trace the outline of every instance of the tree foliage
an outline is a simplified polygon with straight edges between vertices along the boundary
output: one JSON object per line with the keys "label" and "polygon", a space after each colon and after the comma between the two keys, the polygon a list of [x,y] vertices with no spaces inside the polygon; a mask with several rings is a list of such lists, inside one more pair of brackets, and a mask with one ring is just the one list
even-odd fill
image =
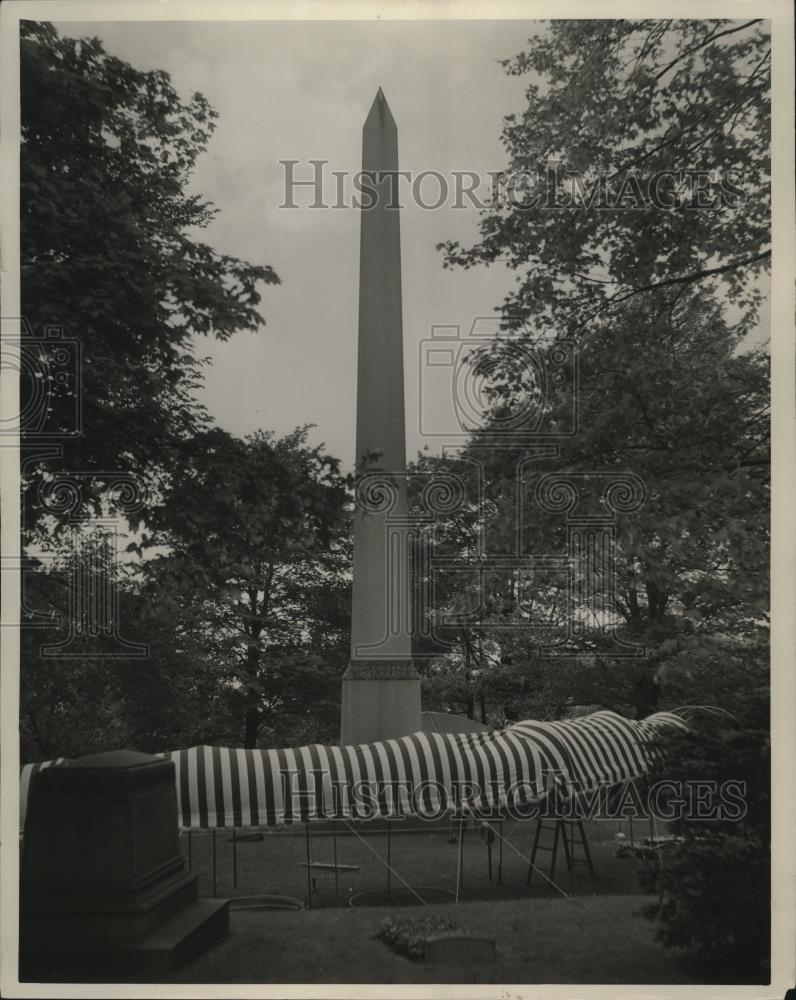
{"label": "tree foliage", "polygon": [[[491,621],[475,620],[429,668],[428,690],[443,703],[482,697],[493,722],[525,714],[555,717],[599,705],[642,716],[660,707],[714,705],[713,716],[700,713],[690,734],[674,738],[654,777],[677,781],[744,781],[747,811],[741,820],[719,822],[686,813],[676,826],[684,841],[669,862],[646,871],[646,888],[658,896],[648,908],[664,944],[691,951],[711,974],[765,982],[769,948],[770,824],[768,728],[769,375],[764,338],[756,327],[770,255],[769,122],[769,39],[763,21],[555,21],[504,67],[509,73],[530,75],[526,109],[504,119],[508,188],[482,215],[479,242],[467,249],[453,241],[442,245],[446,267],[507,264],[517,281],[501,308],[503,343],[481,349],[475,370],[491,380],[491,410],[459,459],[481,469],[486,503],[450,515],[465,527],[462,562],[475,550],[515,557],[567,552],[568,519],[538,503],[537,485],[547,471],[579,480],[579,516],[599,516],[603,478],[630,472],[643,487],[644,503],[615,517],[614,567],[577,562],[574,580],[537,572],[492,574],[481,602]],[[499,448],[493,444],[507,418],[537,408],[550,435],[562,430],[567,406],[516,360],[533,351],[548,371],[546,357],[563,342],[572,344],[580,365],[577,434],[559,440],[555,455],[505,437]],[[540,625],[578,620],[595,606],[594,627],[576,635],[570,660],[546,657],[533,633]],[[440,590],[440,616],[461,605],[461,592]],[[617,639],[638,644],[636,660],[617,658]],[[464,653],[468,645],[479,652],[475,665]]]}
{"label": "tree foliage", "polygon": [[[337,710],[330,680],[341,673],[347,650],[346,485],[335,460],[306,445],[306,430],[279,440],[261,432],[244,442],[214,427],[196,397],[204,363],[196,349],[202,335],[226,340],[237,331],[258,329],[261,289],[278,281],[273,269],[220,253],[197,237],[212,221],[216,209],[191,188],[192,170],[215,128],[216,113],[200,93],[183,100],[163,71],[143,72],[106,52],[98,38],[64,38],[48,23],[23,21],[21,33],[22,115],[21,182],[22,307],[35,345],[53,323],[81,345],[82,363],[71,397],[51,393],[48,427],[57,436],[69,431],[75,391],[83,406],[83,434],[61,438],[61,456],[42,464],[34,434],[23,434],[27,538],[47,554],[48,569],[25,581],[31,605],[69,625],[71,596],[68,566],[52,557],[69,545],[57,537],[66,523],[43,508],[37,490],[51,473],[78,472],[83,490],[82,516],[102,512],[103,486],[112,472],[140,474],[149,488],[145,503],[127,517],[138,531],[130,547],[136,569],[124,579],[120,626],[126,638],[150,647],[145,660],[95,660],[53,660],[40,656],[40,645],[53,637],[27,623],[23,631],[23,739],[25,753],[38,757],[129,745],[151,750],[199,742],[253,742],[258,731],[289,742],[288,728],[326,736]],[[22,380],[23,411],[36,386]]]}
{"label": "tree foliage", "polygon": [[664,864],[648,863],[642,871],[642,884],[658,898],[644,907],[647,915],[657,920],[657,937],[667,945],[687,950],[706,973],[723,981],[768,982],[770,970],[770,764],[770,752],[768,688],[753,681],[734,686],[736,715],[699,716],[692,732],[671,737],[652,774],[653,780],[689,783],[726,789],[728,781],[734,784],[740,814],[723,819],[700,817],[695,807],[678,818],[672,827],[683,838],[675,854],[669,854]]}
{"label": "tree foliage", "polygon": [[[769,96],[770,41],[764,21],[672,20],[554,21],[517,56],[502,63],[509,74],[530,76],[525,110],[504,118],[502,138],[508,155],[506,196],[497,197],[481,218],[481,242],[467,249],[452,241],[441,245],[447,267],[503,262],[517,274],[517,287],[503,304],[507,325],[581,332],[597,315],[612,315],[620,305],[641,295],[677,292],[688,285],[709,291],[720,282],[724,292],[744,310],[746,326],[753,324],[762,293],[757,278],[770,262],[770,119]],[[704,181],[695,180],[699,172],[711,175]]]}
{"label": "tree foliage", "polygon": [[[423,460],[441,475],[458,474],[472,501],[483,482],[481,503],[463,505],[438,532],[439,551],[457,550],[463,566],[481,549],[491,556],[516,555],[528,563],[521,580],[516,571],[494,569],[484,576],[484,592],[473,575],[451,574],[447,591],[444,575],[437,579],[436,598],[440,616],[482,603],[482,625],[469,628],[482,683],[497,684],[492,704],[546,714],[562,711],[567,702],[593,704],[598,688],[606,702],[644,715],[672,699],[689,700],[689,681],[704,696],[724,699],[726,686],[721,676],[711,685],[709,663],[720,660],[729,672],[753,650],[762,662],[766,657],[769,472],[768,363],[762,351],[739,351],[741,332],[728,326],[716,305],[685,293],[671,310],[659,311],[650,300],[627,305],[614,323],[595,324],[580,346],[579,433],[559,444],[559,454],[540,457],[530,448],[507,437],[500,449],[492,447],[497,421],[476,432],[459,460]],[[568,555],[567,516],[542,508],[536,495],[542,477],[551,473],[579,484],[578,516],[600,514],[604,483],[630,472],[643,484],[645,496],[639,510],[615,516],[612,565],[581,566],[578,571],[595,575],[570,581],[566,572],[533,567],[537,557]],[[592,621],[572,651],[582,656],[580,669],[544,663],[541,628],[547,644],[564,634],[567,622],[600,606],[608,619]],[[646,650],[637,663],[612,661],[619,648],[599,626],[611,620],[619,638]],[[508,666],[528,698],[506,702],[505,678],[497,680],[495,664]],[[529,402],[524,389],[509,387],[496,394],[495,406],[519,410]],[[566,400],[553,404],[547,417],[554,427]],[[450,633],[462,657],[464,637]],[[469,581],[475,590],[469,601],[461,581]]]}
{"label": "tree foliage", "polygon": [[[65,533],[51,539],[45,562],[34,572],[25,572],[20,664],[20,720],[21,758],[27,761],[131,747],[147,753],[221,740],[232,730],[230,709],[225,697],[220,664],[190,626],[189,608],[180,622],[175,619],[170,601],[142,591],[141,574],[135,564],[87,558],[86,545],[107,545],[107,538],[83,528],[72,533],[86,536],[79,546]],[[109,594],[111,587],[119,599],[99,606],[96,597]],[[83,596],[75,594],[78,579]],[[70,639],[68,648],[56,648]]]}
{"label": "tree foliage", "polygon": [[308,427],[281,438],[262,431],[240,440],[217,428],[196,436],[191,443],[192,459],[171,475],[162,506],[150,516],[152,534],[144,542],[165,547],[167,554],[149,563],[149,590],[171,604],[176,621],[183,620],[185,607],[191,609],[192,632],[225,666],[225,683],[245,725],[234,735],[253,747],[264,725],[273,729],[279,717],[316,714],[316,719],[336,714],[336,686],[348,655],[350,525],[347,511],[349,480],[339,472],[339,461],[307,443]]}
{"label": "tree foliage", "polygon": [[[129,544],[132,561],[86,560],[85,545],[75,548],[63,534],[51,538],[45,568],[26,576],[26,606],[36,610],[23,629],[22,712],[23,753],[28,757],[74,755],[126,745],[150,752],[202,743],[255,746],[261,738],[271,744],[335,740],[339,723],[339,687],[349,654],[350,580],[349,479],[339,473],[337,461],[307,442],[307,427],[281,438],[261,432],[241,440],[215,428],[186,443],[181,465],[162,484],[161,505],[149,508],[142,536]],[[107,593],[111,584],[121,596],[117,614],[103,637],[90,595]],[[41,646],[61,641],[78,624],[80,636],[70,647],[70,660],[45,655]],[[118,638],[146,647],[146,656],[131,658]],[[86,596],[75,603],[75,568]],[[80,606],[87,619],[76,624],[75,612]],[[49,621],[54,628],[34,627]]]}
{"label": "tree foliage", "polygon": [[[488,629],[475,625],[454,640],[454,660],[469,677],[470,696],[484,697],[498,720],[510,711],[558,715],[570,707],[599,701],[640,714],[698,696],[724,703],[731,685],[709,664],[726,663],[728,672],[765,669],[768,614],[769,376],[764,337],[752,343],[769,255],[768,98],[769,41],[762,21],[554,21],[505,66],[508,73],[529,75],[526,109],[503,120],[508,177],[528,180],[482,213],[479,243],[466,250],[452,241],[443,245],[446,267],[505,263],[516,276],[516,287],[501,307],[503,336],[477,352],[474,370],[487,381],[491,410],[461,456],[457,474],[475,490],[473,467],[484,483],[481,510],[462,509],[453,516],[462,535],[461,557],[480,551],[528,558],[567,553],[567,519],[540,507],[534,492],[546,472],[579,478],[580,516],[601,514],[601,483],[613,474],[632,473],[643,484],[644,504],[616,519],[613,569],[568,582],[560,573],[535,569],[524,574],[491,572],[483,598]],[[579,364],[576,434],[558,439],[557,455],[547,455],[501,431],[509,418],[540,412],[545,434],[560,434],[566,424],[572,395],[556,395],[521,358],[533,355],[543,373],[561,341],[570,344]],[[619,637],[646,650],[637,662],[612,659],[617,644],[596,626],[576,642],[579,666],[539,657],[539,626],[551,635],[594,605],[596,593]],[[649,196],[657,176],[668,177],[677,197],[669,207]],[[462,607],[463,591],[439,588],[440,614]],[[696,170],[712,173],[702,196],[692,187]],[[466,642],[482,653],[465,668]],[[743,189],[736,198],[726,189],[729,179]],[[449,474],[450,458],[437,464]]]}
{"label": "tree foliage", "polygon": [[[43,337],[48,326],[58,326],[83,349],[77,390],[83,407],[83,434],[63,441],[63,455],[51,468],[97,472],[122,470],[145,473],[174,464],[182,444],[204,425],[205,415],[194,393],[203,363],[195,354],[195,338],[206,335],[225,340],[238,330],[255,330],[263,321],[257,310],[262,287],[278,280],[273,270],[220,253],[196,237],[216,213],[212,205],[190,189],[191,173],[215,126],[216,113],[200,93],[181,100],[165,71],[142,72],[106,52],[98,39],[61,37],[50,23],[25,21],[21,23],[21,286],[23,314],[35,339]],[[69,431],[73,401],[54,394],[48,427]],[[36,467],[34,445],[23,433],[23,444],[30,444],[28,472]],[[23,413],[34,387],[22,380]],[[30,527],[42,514],[32,504],[27,512]]]}

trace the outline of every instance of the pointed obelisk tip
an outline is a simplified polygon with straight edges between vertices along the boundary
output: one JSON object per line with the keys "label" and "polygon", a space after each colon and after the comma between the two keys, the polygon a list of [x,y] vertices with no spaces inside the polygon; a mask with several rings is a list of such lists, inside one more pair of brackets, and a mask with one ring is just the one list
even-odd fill
{"label": "pointed obelisk tip", "polygon": [[396,128],[396,124],[383,91],[381,87],[379,87],[365,122],[364,129],[375,128],[381,129],[386,128]]}

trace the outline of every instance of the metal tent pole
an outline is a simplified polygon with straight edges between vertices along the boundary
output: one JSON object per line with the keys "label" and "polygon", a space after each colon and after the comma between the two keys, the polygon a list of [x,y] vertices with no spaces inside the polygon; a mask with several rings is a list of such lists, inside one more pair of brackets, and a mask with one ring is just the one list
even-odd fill
{"label": "metal tent pole", "polygon": [[192,871],[192,831],[189,829],[187,833],[188,860],[189,871]]}
{"label": "metal tent pole", "polygon": [[310,866],[310,852],[309,829],[309,823],[305,821],[306,860],[307,864],[307,878],[308,908],[311,908],[312,904],[311,869]]}
{"label": "metal tent pole", "polygon": [[216,830],[214,826],[212,830],[212,871],[213,893],[213,897],[215,898],[217,894],[216,889],[217,879],[216,856]]}
{"label": "metal tent pole", "polygon": [[388,817],[386,822],[387,828],[387,895],[390,896],[391,892],[391,827],[389,819]]}
{"label": "metal tent pole", "polygon": [[460,818],[459,823],[458,863],[457,868],[457,874],[456,897],[455,901],[458,903],[463,879],[463,847],[464,825],[463,818]]}
{"label": "metal tent pole", "polygon": [[237,845],[236,828],[233,827],[232,834],[233,856],[233,886],[237,888],[238,879],[237,876]]}
{"label": "metal tent pole", "polygon": [[[370,850],[372,854],[380,863],[385,864],[385,860],[381,856],[374,848],[370,846],[366,840],[352,827],[350,823],[344,820],[344,824],[351,834],[355,836]],[[418,900],[422,905],[428,905],[426,902],[416,891],[401,875],[396,869],[394,873],[398,879]]]}
{"label": "metal tent pole", "polygon": [[335,887],[335,905],[339,906],[339,874],[337,864],[337,851],[336,828],[336,822],[332,819],[333,856]]}

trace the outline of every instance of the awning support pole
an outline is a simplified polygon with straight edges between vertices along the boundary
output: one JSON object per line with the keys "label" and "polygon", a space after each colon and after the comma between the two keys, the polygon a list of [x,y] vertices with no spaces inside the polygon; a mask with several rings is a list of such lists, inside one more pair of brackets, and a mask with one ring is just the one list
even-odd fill
{"label": "awning support pole", "polygon": [[312,908],[312,892],[311,879],[310,856],[309,823],[305,821],[306,862],[307,860],[307,888],[308,908]]}
{"label": "awning support pole", "polygon": [[332,819],[333,856],[335,887],[335,905],[339,906],[339,874],[337,864],[337,851],[336,828],[336,821]]}
{"label": "awning support pole", "polygon": [[216,830],[214,826],[212,833],[212,871],[213,893],[213,897],[215,898],[217,894],[216,888],[217,882],[216,853]]}
{"label": "awning support pole", "polygon": [[459,832],[458,849],[457,872],[457,879],[455,900],[458,904],[463,878],[463,846],[464,824],[464,816],[459,817]]}
{"label": "awning support pole", "polygon": [[387,864],[386,868],[387,872],[387,892],[388,898],[391,894],[391,825],[390,825],[389,816],[386,821],[387,833]]}
{"label": "awning support pole", "polygon": [[[386,863],[379,853],[372,847],[367,842],[348,821],[344,820],[344,824],[350,832],[358,838],[371,852],[374,857],[382,864]],[[398,871],[393,869],[394,873],[398,879],[419,901],[422,905],[428,905],[424,899],[420,896],[414,888],[405,881]]]}

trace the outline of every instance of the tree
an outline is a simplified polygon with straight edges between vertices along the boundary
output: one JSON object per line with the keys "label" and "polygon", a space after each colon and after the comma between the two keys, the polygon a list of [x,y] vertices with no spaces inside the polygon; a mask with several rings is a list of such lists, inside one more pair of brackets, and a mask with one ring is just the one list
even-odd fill
{"label": "tree", "polygon": [[735,714],[698,715],[693,731],[672,736],[666,743],[666,753],[659,755],[652,774],[653,781],[668,781],[674,789],[695,789],[709,781],[724,792],[715,797],[714,806],[721,802],[725,816],[711,815],[705,806],[688,808],[674,821],[673,828],[682,838],[674,854],[668,854],[664,864],[648,862],[641,871],[643,887],[658,898],[644,907],[645,914],[656,921],[656,937],[668,946],[686,950],[713,981],[768,982],[770,975],[770,781],[769,690],[759,679],[735,687]]}
{"label": "tree", "polygon": [[480,242],[467,250],[454,241],[441,244],[447,267],[504,262],[517,273],[517,287],[503,305],[506,325],[580,334],[596,316],[612,315],[619,306],[637,297],[664,295],[663,305],[689,286],[707,294],[717,286],[744,311],[744,330],[752,328],[762,293],[757,279],[770,263],[770,122],[769,93],[770,41],[764,20],[621,20],[553,21],[546,32],[530,40],[526,50],[502,63],[511,75],[532,74],[524,112],[504,117],[502,138],[508,154],[506,189],[482,215]]}
{"label": "tree", "polygon": [[[644,716],[672,697],[687,698],[688,676],[703,696],[725,697],[722,684],[706,685],[709,661],[747,659],[751,650],[765,663],[768,613],[768,362],[762,351],[740,352],[741,333],[727,325],[718,307],[686,292],[672,309],[661,314],[650,300],[626,304],[613,323],[595,323],[580,345],[579,433],[561,442],[558,456],[535,457],[533,448],[506,437],[500,449],[490,446],[500,422],[493,420],[473,435],[458,464],[460,479],[473,491],[474,468],[480,468],[484,494],[480,512],[463,503],[437,534],[442,545],[458,552],[463,568],[479,549],[476,538],[480,532],[487,556],[518,555],[528,563],[521,580],[516,571],[492,569],[484,578],[481,619],[468,625],[472,647],[491,654],[479,663],[483,682],[492,676],[488,664],[506,663],[533,676],[533,699],[519,702],[528,710],[561,711],[567,704],[594,703],[597,688],[604,699]],[[630,472],[645,491],[639,510],[616,515],[612,565],[581,565],[583,591],[571,590],[564,570],[533,569],[534,557],[567,555],[567,516],[541,506],[536,492],[546,474],[578,484],[578,516],[600,514],[605,483]],[[543,628],[548,643],[562,636],[567,621],[582,620],[591,614],[590,626],[569,649],[581,658],[580,669],[565,668],[539,651]],[[462,588],[475,580],[473,574],[449,572],[437,577],[437,614],[450,614],[473,603]],[[646,649],[637,662],[615,661],[617,646],[601,627],[612,621],[620,639]],[[495,391],[496,409],[528,406],[528,389],[504,386]],[[554,427],[568,401],[551,399],[548,420]],[[423,460],[441,476],[451,475],[451,460]],[[455,631],[450,634],[462,658],[463,650]]]}
{"label": "tree", "polygon": [[[556,717],[584,702],[645,715],[658,708],[697,703],[721,708],[696,717],[693,731],[673,739],[652,776],[673,781],[745,781],[748,811],[744,817],[705,820],[692,806],[675,825],[683,840],[675,855],[645,873],[645,887],[659,898],[647,908],[665,944],[690,949],[711,972],[765,982],[769,946],[770,826],[768,731],[769,372],[763,344],[750,345],[769,261],[769,44],[763,22],[648,21],[556,22],[505,67],[512,74],[533,73],[524,114],[504,119],[503,139],[509,156],[507,192],[482,214],[480,242],[468,250],[453,241],[442,245],[446,267],[506,262],[518,283],[502,306],[503,343],[481,351],[475,368],[491,378],[491,411],[461,457],[480,464],[493,509],[480,518],[492,553],[541,554],[566,551],[567,517],[538,503],[538,485],[546,472],[579,480],[579,515],[599,514],[602,477],[631,472],[645,501],[615,519],[614,568],[579,562],[563,607],[566,618],[613,626],[618,637],[646,649],[634,662],[616,658],[616,639],[599,626],[571,642],[579,661],[546,660],[535,655],[532,628],[559,611],[562,587],[529,571],[522,606],[515,579],[494,580],[488,598],[525,622],[525,629],[489,629],[503,665],[493,692],[510,711],[540,708]],[[578,431],[547,458],[506,437],[498,450],[493,439],[507,417],[537,408],[549,433],[561,431],[567,403],[551,395],[516,360],[534,351],[544,372],[550,353],[567,341],[579,356]]]}
{"label": "tree", "polygon": [[[539,507],[534,494],[545,472],[580,477],[581,515],[601,512],[601,477],[630,471],[642,485],[644,504],[616,519],[615,574],[598,572],[575,582],[601,599],[621,638],[646,647],[646,659],[622,669],[611,661],[611,642],[596,629],[579,639],[577,653],[592,656],[579,671],[565,671],[571,699],[592,701],[594,668],[603,672],[604,694],[644,715],[674,693],[683,698],[690,684],[706,695],[704,670],[687,668],[722,654],[763,664],[766,658],[769,465],[768,364],[763,343],[749,347],[769,259],[768,102],[769,42],[763,22],[649,21],[555,22],[504,67],[512,74],[531,74],[525,112],[504,119],[503,139],[508,153],[507,179],[527,178],[482,213],[480,242],[468,250],[451,241],[443,245],[446,267],[504,262],[516,273],[517,287],[501,306],[503,337],[476,354],[475,369],[490,380],[492,409],[462,457],[481,466],[492,510],[482,519],[490,553],[542,554],[566,552],[566,518]],[[490,445],[509,416],[539,410],[547,433],[561,431],[571,399],[550,395],[517,360],[531,353],[550,372],[549,358],[562,342],[568,343],[580,362],[577,434],[561,441],[558,457],[535,458],[534,449],[505,437],[498,450]],[[524,580],[526,633],[507,630],[499,638],[502,657],[533,670],[535,643],[527,638],[534,624],[582,617],[590,608],[560,578],[535,572]],[[552,666],[536,690],[550,693],[549,708],[562,707],[562,673]],[[490,599],[514,607],[517,581],[507,573],[502,584],[495,578]],[[670,207],[660,203],[657,179],[669,180]],[[696,172],[713,171],[701,190]],[[525,511],[517,552],[518,513]]]}
{"label": "tree", "polygon": [[149,562],[150,591],[169,603],[175,620],[182,623],[189,608],[192,637],[223,665],[222,680],[240,718],[245,746],[254,747],[264,726],[274,729],[280,714],[308,718],[314,714],[328,727],[338,714],[337,685],[347,662],[350,546],[349,479],[340,474],[338,460],[307,444],[308,428],[301,428],[280,439],[261,431],[242,441],[216,428],[197,436],[192,443],[192,460],[173,472],[161,507],[151,513],[151,535],[142,543],[166,546],[167,554]]}
{"label": "tree", "polygon": [[[21,23],[21,306],[35,344],[53,324],[82,346],[82,366],[68,393],[50,393],[48,427],[56,435],[73,429],[74,393],[79,393],[83,408],[83,434],[62,440],[63,454],[48,468],[99,473],[123,470],[148,476],[179,461],[181,445],[207,423],[194,394],[203,363],[194,355],[194,338],[209,334],[223,341],[239,330],[255,330],[263,321],[257,310],[262,286],[278,282],[274,270],[221,254],[195,237],[216,214],[211,204],[189,191],[190,175],[213,130],[216,113],[200,93],[183,102],[164,71],[142,72],[105,52],[100,40],[62,38],[50,23],[25,21]],[[40,469],[34,438],[22,430],[26,475]],[[36,402],[33,377],[22,380],[22,413]],[[32,528],[43,514],[31,501],[26,510],[27,526]]]}
{"label": "tree", "polygon": [[[119,589],[119,619],[121,635],[127,641],[147,648],[146,657],[130,658],[103,655],[103,636],[95,635],[85,642],[83,657],[71,649],[71,659],[45,655],[44,648],[66,639],[72,619],[70,572],[75,556],[65,553],[58,566],[27,575],[26,596],[40,623],[45,615],[51,616],[53,628],[35,628],[29,620],[22,631],[20,740],[22,761],[68,757],[126,747],[153,753],[204,743],[229,742],[237,721],[224,682],[224,666],[199,639],[199,629],[192,627],[190,608],[185,608],[181,621],[175,621],[171,602],[143,590],[140,572],[123,573],[117,565],[114,580]],[[87,568],[84,556],[78,565],[85,580]],[[108,579],[95,581],[99,589],[107,586]],[[193,607],[194,616],[201,613],[200,607]]]}

